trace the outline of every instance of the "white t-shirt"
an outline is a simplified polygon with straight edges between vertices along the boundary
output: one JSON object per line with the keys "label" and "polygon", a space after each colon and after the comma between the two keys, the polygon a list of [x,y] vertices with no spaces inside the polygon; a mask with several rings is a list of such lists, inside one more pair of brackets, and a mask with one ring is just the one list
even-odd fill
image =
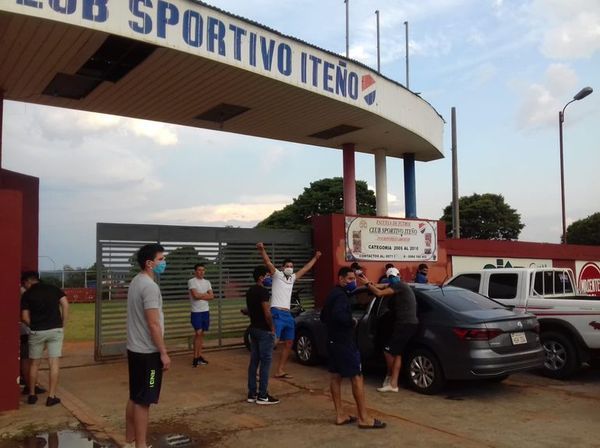
{"label": "white t-shirt", "polygon": [[296,279],[296,274],[292,274],[289,278],[282,272],[276,269],[272,277],[271,307],[290,309],[293,286]]}
{"label": "white t-shirt", "polygon": [[202,294],[206,293],[212,289],[210,281],[203,279],[198,279],[195,277],[188,281],[189,296],[191,304],[191,312],[205,312],[209,311],[209,305],[208,301],[204,300],[200,300],[194,299],[192,294],[191,289],[195,289],[198,293]]}

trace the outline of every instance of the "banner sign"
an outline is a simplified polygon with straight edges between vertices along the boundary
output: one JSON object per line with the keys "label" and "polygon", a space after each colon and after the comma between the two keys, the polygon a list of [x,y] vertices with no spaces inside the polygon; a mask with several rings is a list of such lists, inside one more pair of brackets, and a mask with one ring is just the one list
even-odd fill
{"label": "banner sign", "polygon": [[346,237],[346,261],[358,260],[369,261],[405,261],[409,262],[430,261],[437,261],[437,243],[437,221],[411,220],[404,219],[382,218],[345,217]]}
{"label": "banner sign", "polygon": [[193,0],[30,0],[0,0],[0,11],[7,11],[57,21],[114,34],[197,55],[254,72],[370,110],[378,106],[377,75],[358,65],[264,28],[232,16]]}
{"label": "banner sign", "polygon": [[578,287],[581,293],[600,297],[600,261],[592,262],[594,261],[576,261],[576,272]]}

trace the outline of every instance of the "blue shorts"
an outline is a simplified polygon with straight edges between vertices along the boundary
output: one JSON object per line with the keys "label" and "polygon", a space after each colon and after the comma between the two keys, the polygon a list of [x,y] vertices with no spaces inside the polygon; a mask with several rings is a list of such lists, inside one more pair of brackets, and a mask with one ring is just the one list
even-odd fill
{"label": "blue shorts", "polygon": [[351,378],[362,374],[361,361],[360,353],[354,345],[355,344],[339,343],[328,341],[328,369],[330,373],[338,374],[344,378]]}
{"label": "blue shorts", "polygon": [[210,311],[204,312],[191,312],[191,323],[193,327],[196,331],[200,330],[207,331],[209,330],[210,322]]}
{"label": "blue shorts", "polygon": [[271,312],[276,333],[276,338],[281,341],[293,341],[295,337],[295,321],[293,317],[289,311],[286,311],[275,308],[271,308]]}

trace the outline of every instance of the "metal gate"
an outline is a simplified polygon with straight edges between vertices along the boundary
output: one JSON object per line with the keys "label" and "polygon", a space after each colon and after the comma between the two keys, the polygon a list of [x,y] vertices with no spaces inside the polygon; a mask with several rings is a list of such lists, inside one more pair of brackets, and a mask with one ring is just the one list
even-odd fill
{"label": "metal gate", "polygon": [[[211,302],[211,328],[206,337],[206,345],[217,347],[239,345],[248,320],[239,310],[245,306],[245,291],[253,284],[252,271],[256,265],[262,264],[262,260],[255,246],[258,241],[264,242],[273,262],[278,266],[286,258],[292,258],[297,266],[305,264],[312,256],[311,232],[262,229],[247,229],[100,223],[97,226],[97,284],[95,326],[95,359],[99,360],[124,355],[126,350],[126,303],[128,286],[131,280],[139,271],[136,260],[136,251],[146,243],[160,242],[166,249],[167,270],[158,281],[162,292],[165,317],[165,339],[170,350],[189,349],[192,333],[187,282],[193,275],[193,266],[197,263],[204,263],[206,267],[206,278],[211,282],[216,299]],[[313,276],[307,275],[295,284],[305,307],[310,308],[315,305],[312,290]]]}

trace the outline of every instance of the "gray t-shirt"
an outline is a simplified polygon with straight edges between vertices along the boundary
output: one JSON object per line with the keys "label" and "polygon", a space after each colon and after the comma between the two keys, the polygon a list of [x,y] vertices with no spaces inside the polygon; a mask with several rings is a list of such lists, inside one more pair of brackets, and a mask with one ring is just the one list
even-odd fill
{"label": "gray t-shirt", "polygon": [[155,353],[159,351],[152,340],[145,314],[145,309],[159,309],[160,323],[163,334],[164,334],[164,316],[162,308],[162,297],[159,286],[147,275],[143,273],[139,273],[133,279],[129,287],[127,303],[127,350],[138,353]]}

